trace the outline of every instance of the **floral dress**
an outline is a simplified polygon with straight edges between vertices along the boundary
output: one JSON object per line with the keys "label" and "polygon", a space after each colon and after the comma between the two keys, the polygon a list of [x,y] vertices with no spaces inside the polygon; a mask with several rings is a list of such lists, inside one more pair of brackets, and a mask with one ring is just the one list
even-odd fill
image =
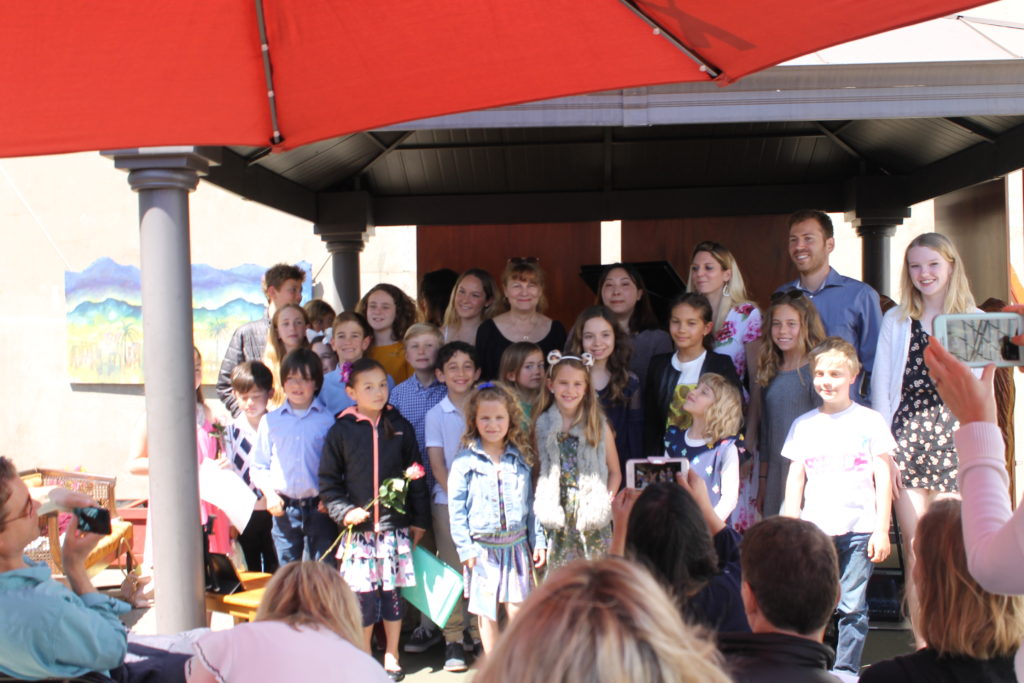
{"label": "floral dress", "polygon": [[897,446],[894,455],[902,474],[904,485],[909,488],[920,488],[943,492],[957,492],[957,474],[958,460],[952,436],[959,424],[937,393],[923,358],[923,352],[928,342],[928,336],[919,320],[913,320],[907,362],[904,374],[900,404],[893,417],[892,430]]}
{"label": "floral dress", "polygon": [[731,358],[741,382],[745,384],[746,370],[745,344],[755,341],[761,337],[762,319],[760,310],[752,303],[742,303],[730,309],[715,336],[713,350]]}
{"label": "floral dress", "polygon": [[600,529],[581,532],[576,528],[576,513],[579,506],[578,468],[578,455],[579,441],[578,437],[565,433],[559,433],[557,437],[559,446],[561,469],[559,481],[560,503],[565,512],[565,525],[559,529],[546,529],[548,540],[548,553],[547,567],[550,572],[577,559],[598,559],[606,554],[611,544],[612,532],[610,524]]}

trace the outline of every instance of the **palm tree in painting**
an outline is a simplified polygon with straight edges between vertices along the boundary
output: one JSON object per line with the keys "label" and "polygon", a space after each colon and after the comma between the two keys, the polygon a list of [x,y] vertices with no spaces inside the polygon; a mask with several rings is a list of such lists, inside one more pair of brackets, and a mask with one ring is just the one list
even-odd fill
{"label": "palm tree in painting", "polygon": [[216,318],[209,322],[207,326],[208,332],[215,342],[215,346],[216,352],[214,358],[220,358],[219,347],[219,338],[228,330],[228,322],[222,318]]}
{"label": "palm tree in painting", "polygon": [[120,323],[119,348],[119,364],[122,369],[128,367],[131,363],[134,356],[132,348],[138,338],[138,332],[136,326],[135,321],[130,318],[123,318]]}

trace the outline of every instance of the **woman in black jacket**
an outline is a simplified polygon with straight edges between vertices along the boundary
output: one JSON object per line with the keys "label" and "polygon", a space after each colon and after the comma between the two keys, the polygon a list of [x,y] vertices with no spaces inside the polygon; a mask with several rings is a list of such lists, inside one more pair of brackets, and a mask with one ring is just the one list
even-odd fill
{"label": "woman in black jacket", "polygon": [[711,350],[712,309],[705,296],[694,293],[687,293],[675,298],[670,307],[669,332],[676,349],[674,353],[657,355],[651,360],[645,385],[645,422],[644,451],[648,457],[665,455],[664,436],[669,419],[683,431],[690,426],[690,415],[681,409],[687,395],[704,373],[717,373],[739,388],[740,382],[730,357]]}
{"label": "woman in black jacket", "polygon": [[[398,662],[398,644],[402,615],[399,587],[415,585],[411,552],[430,524],[427,492],[422,475],[422,462],[412,425],[388,402],[387,375],[380,363],[371,359],[362,359],[353,363],[345,390],[356,404],[343,411],[326,436],[319,471],[320,497],[332,520],[347,528],[338,555],[342,575],[360,600],[367,651],[370,647],[372,626],[383,619],[387,641],[384,666],[393,679],[399,680],[404,676]],[[379,490],[389,480],[395,480],[391,488],[407,491],[404,502],[380,501]]]}

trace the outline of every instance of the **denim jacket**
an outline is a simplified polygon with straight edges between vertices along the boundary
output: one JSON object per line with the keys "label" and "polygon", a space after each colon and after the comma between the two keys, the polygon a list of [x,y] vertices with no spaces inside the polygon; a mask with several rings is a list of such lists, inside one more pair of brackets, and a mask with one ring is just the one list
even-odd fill
{"label": "denim jacket", "polygon": [[[496,466],[477,441],[460,451],[454,459],[448,478],[449,511],[452,537],[461,561],[476,557],[480,553],[473,541],[475,537],[526,528],[531,549],[546,548],[546,541],[542,529],[533,514],[533,494],[530,468],[513,445],[509,445]],[[501,499],[504,505],[506,528],[502,530],[499,504],[499,477],[501,482]]]}

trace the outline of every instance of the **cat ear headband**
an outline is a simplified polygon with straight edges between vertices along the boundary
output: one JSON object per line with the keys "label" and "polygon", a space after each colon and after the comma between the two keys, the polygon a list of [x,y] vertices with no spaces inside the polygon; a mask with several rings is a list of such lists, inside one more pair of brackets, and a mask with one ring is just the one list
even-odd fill
{"label": "cat ear headband", "polygon": [[584,352],[580,356],[568,355],[563,355],[556,349],[548,353],[547,360],[548,364],[552,368],[559,363],[566,360],[576,360],[585,366],[588,370],[593,366],[594,362],[592,354]]}

